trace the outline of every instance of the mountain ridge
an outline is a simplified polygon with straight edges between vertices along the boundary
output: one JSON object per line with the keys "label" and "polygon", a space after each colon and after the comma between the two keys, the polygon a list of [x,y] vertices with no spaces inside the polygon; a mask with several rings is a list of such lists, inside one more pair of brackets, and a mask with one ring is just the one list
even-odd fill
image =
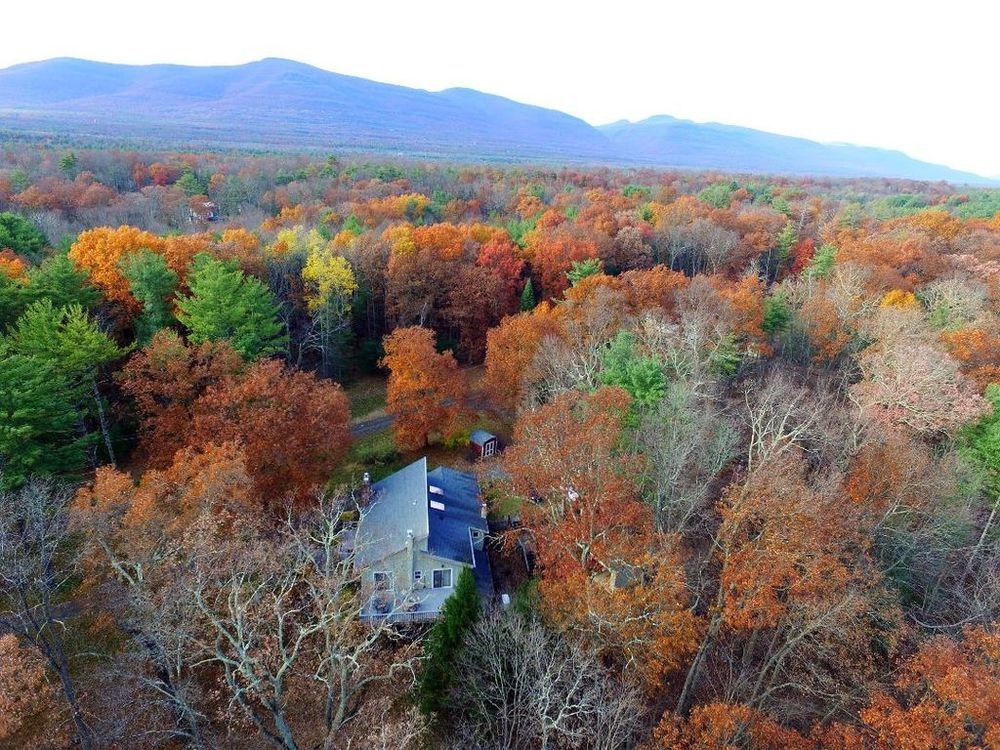
{"label": "mountain ridge", "polygon": [[167,143],[199,141],[221,145],[390,151],[420,156],[555,162],[843,177],[886,177],[977,184],[992,182],[983,176],[917,160],[898,151],[846,144],[829,144],[721,123],[699,123],[661,114],[633,123],[623,119],[597,127],[566,113],[465,87],[454,87],[434,92],[327,71],[305,63],[272,57],[238,65],[190,66],[173,64],[125,65],[64,57],[14,65],[0,70],[0,128],[43,131],[55,129],[80,136],[152,138]]}

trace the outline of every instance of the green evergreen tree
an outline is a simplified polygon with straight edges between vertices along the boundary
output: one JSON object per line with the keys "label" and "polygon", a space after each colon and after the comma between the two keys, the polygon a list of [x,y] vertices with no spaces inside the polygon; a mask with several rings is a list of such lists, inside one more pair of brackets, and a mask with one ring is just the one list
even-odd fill
{"label": "green evergreen tree", "polygon": [[574,261],[566,275],[573,287],[580,281],[585,278],[602,273],[603,269],[602,261],[596,258],[592,258],[582,261]]}
{"label": "green evergreen tree", "polygon": [[190,168],[186,168],[176,182],[175,185],[182,190],[189,196],[206,194],[208,189],[206,181],[202,179]]}
{"label": "green evergreen tree", "polygon": [[59,169],[67,179],[74,179],[77,175],[78,160],[74,152],[70,151],[63,155],[59,161]]}
{"label": "green evergreen tree", "polygon": [[35,261],[40,259],[42,251],[47,246],[47,240],[45,236],[33,223],[21,216],[8,212],[0,213],[0,250],[9,249],[20,255]]}
{"label": "green evergreen tree", "polygon": [[809,264],[804,270],[804,272],[807,278],[821,278],[827,276],[832,269],[836,261],[837,248],[830,244],[824,244],[816,250]]}
{"label": "green evergreen tree", "polygon": [[224,215],[233,215],[238,213],[241,207],[252,202],[253,194],[249,186],[245,180],[237,175],[229,175],[218,189],[213,192],[220,212]]}
{"label": "green evergreen tree", "polygon": [[526,620],[534,620],[540,616],[541,596],[538,589],[539,578],[535,576],[521,583],[516,589],[512,598],[510,610],[512,614],[522,617]]}
{"label": "green evergreen tree", "polygon": [[19,193],[25,190],[32,183],[26,171],[22,168],[19,167],[14,169],[8,174],[8,178],[15,193]]}
{"label": "green evergreen tree", "polygon": [[179,278],[177,273],[168,267],[164,257],[147,250],[142,250],[124,258],[121,264],[123,274],[129,282],[130,290],[135,298],[143,303],[144,309],[135,322],[136,343],[140,346],[145,346],[157,331],[170,325],[174,320],[169,299],[175,294]]}
{"label": "green evergreen tree", "polygon": [[50,365],[65,378],[75,403],[83,410],[85,404],[92,399],[109,459],[114,464],[114,454],[103,402],[98,384],[101,368],[126,353],[101,330],[80,305],[74,304],[59,308],[55,307],[50,299],[45,298],[29,305],[4,339],[12,352],[37,359]]}
{"label": "green evergreen tree", "polygon": [[792,209],[786,197],[779,195],[773,199],[771,206],[779,212],[787,216],[791,216]]}
{"label": "green evergreen tree", "polygon": [[721,209],[728,208],[730,204],[733,192],[737,189],[734,184],[722,182],[717,182],[705,188],[698,193],[698,199],[707,204],[715,208]]}
{"label": "green evergreen tree", "polygon": [[790,253],[791,249],[797,241],[798,234],[793,222],[787,221],[778,235],[776,239],[776,247],[778,251],[780,261],[787,259]]}
{"label": "green evergreen tree", "polygon": [[520,302],[520,308],[522,312],[527,312],[533,309],[537,303],[533,288],[533,284],[531,278],[529,278],[526,283],[522,292]]}
{"label": "green evergreen tree", "polygon": [[984,395],[993,407],[992,412],[973,425],[966,427],[959,436],[958,445],[960,453],[978,473],[984,491],[980,494],[984,506],[978,511],[984,520],[976,542],[969,551],[966,572],[970,570],[984,548],[990,543],[995,543],[1000,535],[1000,385],[991,382],[987,387]]}
{"label": "green evergreen tree", "polygon": [[17,281],[4,274],[0,274],[0,333],[18,318],[24,306],[23,285]]}
{"label": "green evergreen tree", "polygon": [[191,294],[177,297],[178,319],[189,331],[188,339],[194,344],[225,339],[249,361],[282,352],[288,339],[282,332],[278,306],[270,290],[260,281],[243,273],[235,264],[221,261],[206,253],[195,256],[188,279]]}
{"label": "green evergreen tree", "polygon": [[980,470],[990,492],[996,496],[1000,496],[1000,385],[993,383],[987,386],[984,396],[993,406],[992,412],[973,425],[966,427],[959,436],[959,447],[962,455]]}
{"label": "green evergreen tree", "polygon": [[442,607],[441,619],[437,621],[427,636],[424,648],[425,660],[415,688],[417,705],[424,715],[433,718],[445,707],[448,693],[453,680],[455,656],[461,648],[465,635],[479,619],[481,607],[480,599],[471,569],[463,567],[454,590]]}
{"label": "green evergreen tree", "polygon": [[629,393],[633,400],[634,405],[640,408],[649,408],[658,403],[666,393],[667,385],[662,363],[654,357],[640,357],[636,351],[635,338],[631,333],[623,330],[618,332],[601,354],[602,366],[599,378],[602,383],[622,388]]}
{"label": "green evergreen tree", "polygon": [[342,230],[349,232],[357,236],[359,236],[364,233],[364,225],[351,213],[343,223]]}
{"label": "green evergreen tree", "polygon": [[97,288],[90,284],[88,275],[85,271],[78,269],[64,253],[47,259],[38,266],[28,270],[28,278],[23,290],[23,298],[26,305],[44,299],[50,299],[55,309],[76,304],[86,309],[92,308],[100,301],[100,293]]}
{"label": "green evergreen tree", "polygon": [[42,359],[14,353],[0,341],[0,490],[20,486],[31,475],[73,474],[83,467],[89,439],[80,437],[77,427],[78,420],[71,388],[56,366]]}
{"label": "green evergreen tree", "polygon": [[537,221],[537,217],[531,217],[527,219],[520,219],[516,217],[509,220],[506,224],[506,228],[511,238],[518,246],[522,248],[526,247],[528,233],[534,229]]}
{"label": "green evergreen tree", "polygon": [[762,325],[762,330],[769,335],[779,334],[787,330],[791,322],[792,314],[785,292],[779,291],[765,298]]}
{"label": "green evergreen tree", "polygon": [[735,335],[730,332],[720,340],[709,356],[708,364],[712,371],[724,377],[732,377],[738,372],[742,362],[742,355],[738,347]]}

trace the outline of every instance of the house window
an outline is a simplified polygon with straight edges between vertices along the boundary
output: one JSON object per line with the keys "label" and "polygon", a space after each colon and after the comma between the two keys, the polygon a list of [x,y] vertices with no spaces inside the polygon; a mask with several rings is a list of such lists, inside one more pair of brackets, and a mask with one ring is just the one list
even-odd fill
{"label": "house window", "polygon": [[449,569],[438,569],[433,571],[432,578],[433,588],[450,588],[452,585],[452,569],[448,568]]}
{"label": "house window", "polygon": [[375,571],[373,574],[373,579],[376,589],[384,590],[390,588],[391,573],[386,571]]}
{"label": "house window", "polygon": [[488,440],[483,444],[483,448],[482,453],[483,457],[489,457],[494,455],[496,447],[496,440]]}
{"label": "house window", "polygon": [[418,584],[422,581],[423,573],[420,569],[413,572],[413,578],[414,584]]}

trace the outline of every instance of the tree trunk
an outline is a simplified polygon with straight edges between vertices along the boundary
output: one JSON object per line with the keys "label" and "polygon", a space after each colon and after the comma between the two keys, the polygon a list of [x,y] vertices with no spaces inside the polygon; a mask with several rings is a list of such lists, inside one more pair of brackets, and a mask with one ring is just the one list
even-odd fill
{"label": "tree trunk", "polygon": [[91,384],[97,410],[99,422],[104,442],[111,465],[116,468],[116,461],[109,430],[103,405],[95,376],[91,376]]}
{"label": "tree trunk", "polygon": [[65,698],[69,706],[77,734],[78,743],[83,750],[89,750],[96,747],[96,739],[91,728],[84,719],[79,704],[78,698],[71,678],[66,660],[60,644],[51,642],[46,650],[49,662],[55,669],[59,676]]}
{"label": "tree trunk", "polygon": [[200,750],[205,747],[198,718],[195,712],[181,696],[176,687],[169,669],[166,665],[167,659],[160,646],[152,637],[135,628],[122,628],[140,642],[150,658],[156,680],[160,683],[161,689],[170,699],[172,710],[179,724],[186,727],[188,746],[194,750]]}
{"label": "tree trunk", "polygon": [[680,697],[674,711],[674,715],[681,716],[686,714],[689,705],[694,691],[697,686],[705,659],[721,627],[722,621],[721,606],[714,614],[704,637],[687,673]]}
{"label": "tree trunk", "polygon": [[298,746],[294,738],[291,728],[288,724],[280,705],[271,706],[271,711],[275,724],[275,730],[283,745],[286,750],[298,750]]}
{"label": "tree trunk", "polygon": [[993,506],[976,545],[973,549],[968,559],[963,577],[963,584],[971,572],[975,561],[979,555],[983,547],[995,521],[997,515],[1000,510],[1000,497],[996,497],[994,501]]}

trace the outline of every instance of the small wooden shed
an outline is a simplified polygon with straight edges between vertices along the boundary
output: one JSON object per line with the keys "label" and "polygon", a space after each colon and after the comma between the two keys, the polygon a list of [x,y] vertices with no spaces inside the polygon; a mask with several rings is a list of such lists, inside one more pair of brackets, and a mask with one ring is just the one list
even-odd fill
{"label": "small wooden shed", "polygon": [[473,432],[470,436],[470,445],[476,457],[482,459],[495,455],[499,449],[499,442],[496,436],[484,430],[478,429]]}

